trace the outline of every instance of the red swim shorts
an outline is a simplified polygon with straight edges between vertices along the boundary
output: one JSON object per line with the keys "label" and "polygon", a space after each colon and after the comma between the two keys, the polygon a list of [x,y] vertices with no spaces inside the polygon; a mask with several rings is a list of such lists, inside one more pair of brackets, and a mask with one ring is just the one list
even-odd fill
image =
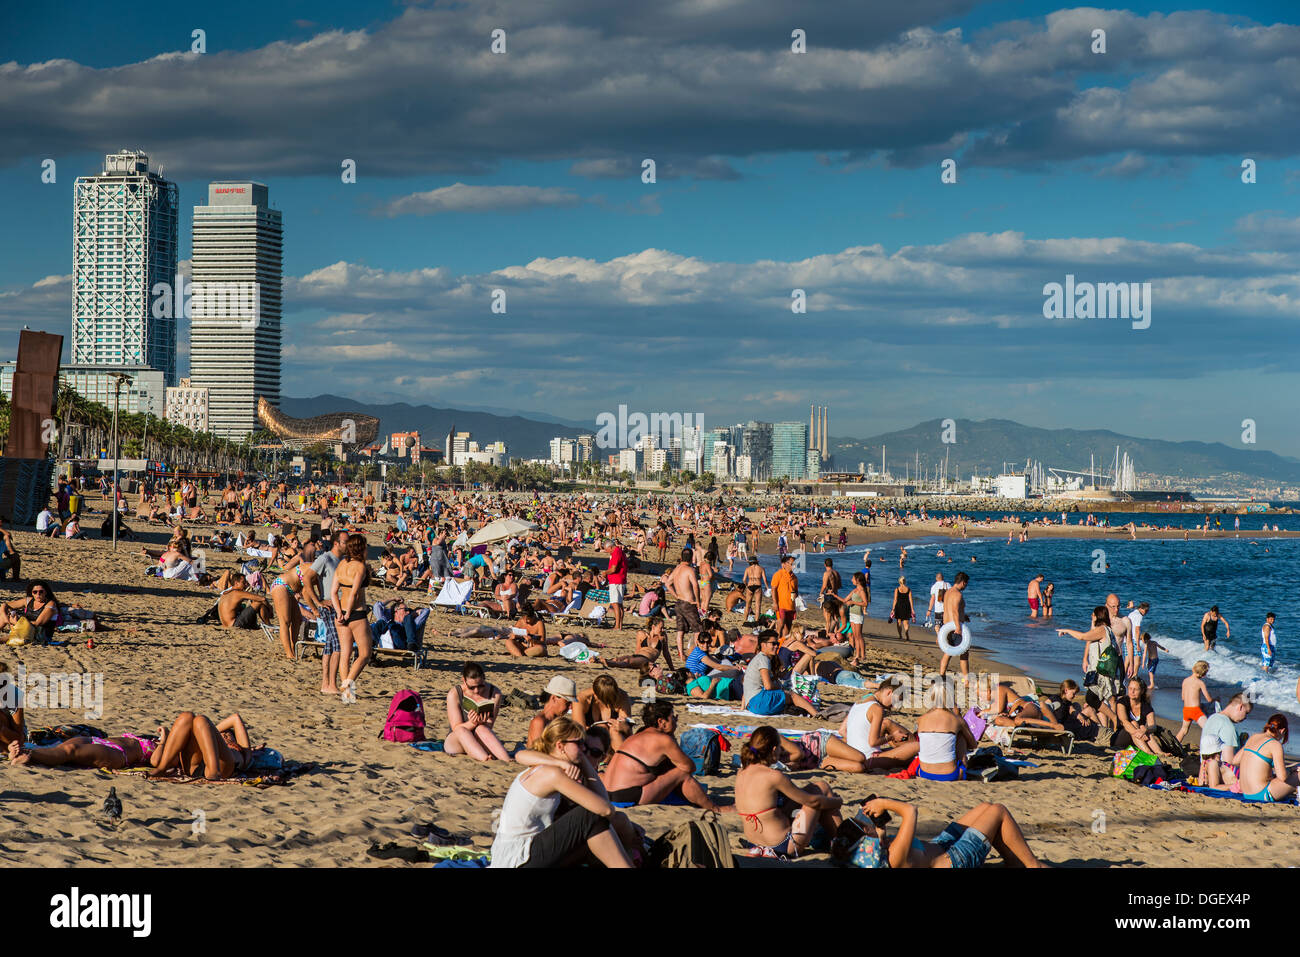
{"label": "red swim shorts", "polygon": [[1206,717],[1200,705],[1192,707],[1184,707],[1182,711],[1183,721],[1195,722],[1200,718]]}

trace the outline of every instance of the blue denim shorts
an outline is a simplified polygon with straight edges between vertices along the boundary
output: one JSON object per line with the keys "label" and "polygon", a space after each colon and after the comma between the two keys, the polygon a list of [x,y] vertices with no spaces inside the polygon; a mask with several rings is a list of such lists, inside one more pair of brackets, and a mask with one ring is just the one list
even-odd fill
{"label": "blue denim shorts", "polygon": [[986,837],[977,829],[957,823],[950,823],[933,843],[946,850],[953,868],[978,868],[982,866],[990,851],[991,847]]}

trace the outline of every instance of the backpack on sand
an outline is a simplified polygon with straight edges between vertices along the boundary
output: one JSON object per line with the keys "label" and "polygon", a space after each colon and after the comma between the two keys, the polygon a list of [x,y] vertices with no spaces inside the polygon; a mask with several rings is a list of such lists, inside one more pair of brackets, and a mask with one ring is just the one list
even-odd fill
{"label": "backpack on sand", "polygon": [[705,812],[700,818],[675,827],[656,840],[650,850],[648,866],[662,868],[735,868],[737,864],[730,848],[726,829],[720,825],[716,814]]}
{"label": "backpack on sand", "polygon": [[680,734],[679,745],[684,753],[694,762],[695,774],[712,775],[718,772],[724,741],[720,732],[711,728],[693,727]]}
{"label": "backpack on sand", "polygon": [[386,721],[379,737],[391,742],[408,743],[425,740],[425,716],[421,696],[413,690],[403,689],[394,694],[390,702]]}

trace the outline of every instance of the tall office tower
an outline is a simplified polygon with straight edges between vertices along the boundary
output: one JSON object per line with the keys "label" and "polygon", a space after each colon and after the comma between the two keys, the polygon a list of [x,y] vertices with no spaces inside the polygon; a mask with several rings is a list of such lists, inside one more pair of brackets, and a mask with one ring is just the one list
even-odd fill
{"label": "tall office tower", "polygon": [[194,207],[193,232],[190,378],[195,386],[208,388],[210,429],[218,435],[236,440],[247,435],[257,427],[257,398],[263,395],[272,406],[280,403],[281,368],[282,213],[269,207],[267,186],[254,182],[213,182],[208,189],[208,204]]}
{"label": "tall office tower", "polygon": [[74,190],[74,270],[71,366],[116,367],[123,371],[151,369],[163,372],[165,386],[176,386],[176,325],[170,296],[160,297],[165,308],[155,308],[154,286],[164,282],[170,290],[177,271],[179,188],[149,168],[149,157],[142,151],[123,150],[106,156],[103,173],[76,179]]}
{"label": "tall office tower", "polygon": [[775,474],[771,471],[773,450],[773,423],[754,421],[750,420],[742,429],[741,452],[749,457],[749,467],[750,473],[748,477],[758,481],[765,480]]}
{"label": "tall office tower", "polygon": [[779,422],[772,425],[772,438],[771,477],[778,478],[801,479],[806,476],[808,457],[808,426],[802,422]]}

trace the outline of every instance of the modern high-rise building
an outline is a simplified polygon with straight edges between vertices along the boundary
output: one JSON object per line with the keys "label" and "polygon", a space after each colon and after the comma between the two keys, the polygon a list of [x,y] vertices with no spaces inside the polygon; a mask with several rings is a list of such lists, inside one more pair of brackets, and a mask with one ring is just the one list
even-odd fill
{"label": "modern high-rise building", "polygon": [[774,428],[773,423],[750,421],[742,429],[741,445],[740,452],[749,457],[750,465],[750,479],[763,480],[775,474],[772,470],[773,460],[773,442]]}
{"label": "modern high-rise building", "polygon": [[772,438],[771,477],[776,478],[801,479],[805,477],[807,468],[808,432],[808,424],[801,422],[779,422],[772,425]]}
{"label": "modern high-rise building", "polygon": [[705,472],[712,472],[723,478],[727,473],[725,467],[731,463],[725,463],[723,468],[716,467],[713,461],[714,450],[717,443],[729,443],[731,430],[727,428],[709,430],[704,433],[702,441],[702,451],[701,474]]}
{"label": "modern high-rise building", "polygon": [[142,151],[123,150],[106,156],[103,173],[76,179],[74,190],[74,244],[72,352],[70,365],[134,373],[147,368],[162,372],[166,386],[176,386],[176,297],[171,293],[177,270],[179,189],[149,167],[149,157]]}
{"label": "modern high-rise building", "polygon": [[209,185],[207,205],[194,207],[193,225],[190,378],[195,386],[208,388],[210,430],[221,436],[235,439],[245,437],[257,427],[257,398],[262,395],[274,407],[280,402],[281,367],[282,213],[270,207],[267,187],[259,182],[214,182]]}

